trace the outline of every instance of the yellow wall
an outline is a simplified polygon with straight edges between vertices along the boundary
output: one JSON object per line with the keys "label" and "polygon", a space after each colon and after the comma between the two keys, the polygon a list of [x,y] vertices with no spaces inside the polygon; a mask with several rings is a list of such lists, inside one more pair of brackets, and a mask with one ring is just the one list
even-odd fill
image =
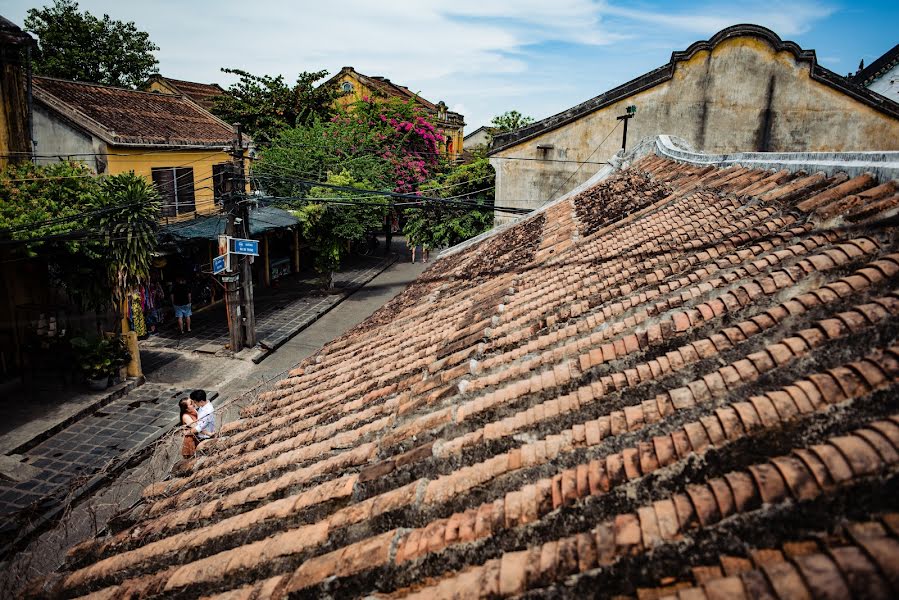
{"label": "yellow wall", "polygon": [[163,151],[151,151],[144,149],[125,149],[110,147],[108,159],[108,173],[115,174],[132,171],[152,181],[151,168],[176,167],[189,167],[193,169],[196,212],[186,213],[162,219],[167,222],[175,222],[188,220],[198,215],[213,213],[217,210],[214,199],[212,173],[213,165],[231,161],[230,154],[211,148],[207,150]]}
{"label": "yellow wall", "polygon": [[155,92],[173,95],[179,95],[182,93],[177,90],[166,84],[157,80],[153,80],[150,84],[145,91]]}
{"label": "yellow wall", "polygon": [[[354,88],[353,94],[347,94],[336,99],[335,103],[339,106],[345,108],[349,105],[365,97],[375,97],[375,93],[368,87],[363,84],[351,73],[344,73],[336,82],[337,89],[342,91],[342,86],[344,82],[350,82]],[[452,155],[448,158],[453,159],[460,155],[463,148],[464,128],[445,123],[436,122],[437,126],[444,132],[444,136],[451,137],[453,150]]]}

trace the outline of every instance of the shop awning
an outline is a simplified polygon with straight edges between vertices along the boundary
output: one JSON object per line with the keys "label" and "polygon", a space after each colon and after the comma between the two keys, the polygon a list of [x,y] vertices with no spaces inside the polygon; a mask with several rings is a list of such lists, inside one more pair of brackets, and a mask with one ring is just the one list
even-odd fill
{"label": "shop awning", "polygon": [[[226,215],[216,214],[217,215],[200,216],[190,221],[165,225],[159,229],[159,237],[162,242],[176,242],[182,240],[217,240],[219,235],[224,235],[227,221]],[[286,210],[274,207],[257,207],[250,210],[250,236],[257,236],[267,231],[291,227],[298,224],[299,220]]]}

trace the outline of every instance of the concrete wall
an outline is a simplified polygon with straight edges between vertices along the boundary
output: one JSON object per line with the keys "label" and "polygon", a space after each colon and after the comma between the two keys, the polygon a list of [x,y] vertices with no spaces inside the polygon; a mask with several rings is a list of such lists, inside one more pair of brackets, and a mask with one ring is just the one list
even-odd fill
{"label": "concrete wall", "polygon": [[481,146],[486,147],[490,140],[490,133],[485,129],[480,129],[471,134],[464,139],[464,149],[471,149]]}
{"label": "concrete wall", "polygon": [[106,146],[104,142],[61,118],[36,103],[33,110],[34,126],[34,138],[36,142],[35,153],[38,157],[34,160],[38,164],[47,164],[61,160],[71,159],[83,161],[91,168],[98,173],[105,173],[107,157],[94,155],[106,153]]}
{"label": "concrete wall", "polygon": [[880,77],[872,82],[867,87],[871,90],[884,96],[896,102],[899,102],[899,63]]}
{"label": "concrete wall", "polygon": [[[899,120],[811,77],[811,62],[798,59],[793,50],[778,50],[766,39],[747,35],[724,39],[709,49],[699,50],[683,61],[675,61],[672,77],[644,90],[627,95],[571,122],[498,151],[490,157],[497,173],[497,205],[534,208],[582,184],[601,168],[602,164],[580,164],[576,161],[605,162],[621,148],[621,125],[616,119],[628,105],[636,105],[639,110],[628,126],[630,145],[643,138],[664,134],[676,135],[702,151],[720,153],[743,151],[802,151],[899,150]],[[551,145],[553,149],[541,150],[537,145]],[[507,219],[497,214],[498,225]]]}

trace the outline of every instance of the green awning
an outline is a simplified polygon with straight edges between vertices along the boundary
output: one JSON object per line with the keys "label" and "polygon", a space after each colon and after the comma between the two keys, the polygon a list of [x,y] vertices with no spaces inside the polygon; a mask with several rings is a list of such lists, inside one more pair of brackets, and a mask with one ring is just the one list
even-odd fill
{"label": "green awning", "polygon": [[[190,221],[165,225],[159,229],[159,237],[162,242],[176,242],[186,240],[217,240],[219,235],[224,235],[227,221],[227,217],[221,213],[216,215],[200,216]],[[270,206],[251,208],[250,213],[250,236],[257,236],[267,231],[291,227],[298,224],[299,220],[286,210]]]}

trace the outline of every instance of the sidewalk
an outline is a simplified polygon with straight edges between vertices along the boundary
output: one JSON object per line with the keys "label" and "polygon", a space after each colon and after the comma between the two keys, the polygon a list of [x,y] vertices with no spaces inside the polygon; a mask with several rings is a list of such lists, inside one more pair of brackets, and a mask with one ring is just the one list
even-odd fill
{"label": "sidewalk", "polygon": [[[356,258],[343,271],[334,274],[334,290],[322,291],[315,276],[309,273],[300,273],[279,280],[277,287],[265,289],[257,287],[254,300],[257,328],[257,339],[262,351],[254,358],[254,363],[259,361],[376,276],[396,260],[396,256],[392,254],[386,257]],[[152,349],[167,349],[214,354],[224,351],[229,341],[225,308],[223,303],[194,314],[190,333],[179,334],[176,322],[170,323],[158,334],[140,342],[141,356],[145,373],[152,372],[173,358],[171,353],[156,352]]]}
{"label": "sidewalk", "polygon": [[135,389],[93,412],[65,426],[33,445],[28,444],[15,456],[21,463],[19,474],[25,476],[19,481],[0,481],[0,547],[4,547],[65,507],[67,501],[82,495],[153,442],[169,432],[178,421],[178,401],[190,391],[154,384],[146,384]]}

